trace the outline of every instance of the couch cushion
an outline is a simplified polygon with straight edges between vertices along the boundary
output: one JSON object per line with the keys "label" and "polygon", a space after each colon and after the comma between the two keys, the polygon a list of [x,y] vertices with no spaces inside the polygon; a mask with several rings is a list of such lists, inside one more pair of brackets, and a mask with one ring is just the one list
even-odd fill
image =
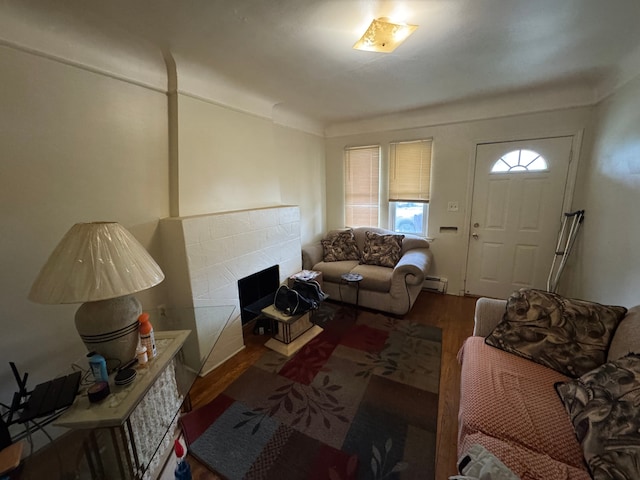
{"label": "couch cushion", "polygon": [[383,292],[389,292],[391,287],[391,281],[393,273],[393,269],[391,268],[361,264],[355,267],[352,271],[353,273],[357,273],[363,276],[363,278],[360,283],[360,287],[367,290]]}
{"label": "couch cushion", "polygon": [[375,265],[393,268],[397,264],[401,257],[403,235],[394,235],[396,234],[382,235],[371,231],[367,231],[364,236],[366,238],[362,255],[362,263],[368,265]]}
{"label": "couch cushion", "polygon": [[[394,231],[376,227],[355,227],[352,228],[356,242],[361,252],[364,248],[364,246],[366,239],[366,232],[369,231],[382,235],[386,235],[397,234]],[[420,248],[430,248],[429,242],[424,238],[414,234],[405,234],[405,237],[402,242],[402,254],[411,249]]]}
{"label": "couch cushion", "polygon": [[335,230],[328,233],[326,238],[320,241],[323,247],[323,262],[332,262],[348,260],[360,260],[360,253],[356,244],[352,229],[348,229],[346,230]]}
{"label": "couch cushion", "polygon": [[626,312],[626,307],[601,305],[597,303],[565,298],[553,293],[531,289],[521,289],[510,296],[503,319],[486,339],[486,343],[544,365],[572,377],[577,377],[604,363],[613,333]]}
{"label": "couch cushion", "polygon": [[347,273],[354,269],[354,267],[358,266],[359,262],[355,260],[345,260],[347,261],[324,262],[319,262],[312,268],[317,271],[321,271],[323,275],[323,281],[338,283],[340,283],[342,274]]}
{"label": "couch cushion", "polygon": [[603,365],[573,381],[555,384],[557,391],[564,403],[592,474],[596,479],[635,480],[640,479],[640,413],[637,408],[640,403],[640,355],[632,354]]}
{"label": "couch cushion", "polygon": [[[462,362],[459,419],[460,442],[469,434],[479,432],[536,453],[540,457],[546,456],[579,469],[584,469],[583,455],[566,412],[554,389],[554,383],[570,380],[569,378],[555,371],[525,359],[486,345],[483,337],[470,337],[465,343],[460,354]],[[505,463],[517,473],[512,463],[501,457]]]}
{"label": "couch cushion", "polygon": [[389,230],[384,229],[377,227],[354,227],[352,229],[354,233],[355,240],[360,252],[364,251],[364,247],[366,240],[366,232],[370,231],[381,235],[390,234],[394,234],[394,232]]}

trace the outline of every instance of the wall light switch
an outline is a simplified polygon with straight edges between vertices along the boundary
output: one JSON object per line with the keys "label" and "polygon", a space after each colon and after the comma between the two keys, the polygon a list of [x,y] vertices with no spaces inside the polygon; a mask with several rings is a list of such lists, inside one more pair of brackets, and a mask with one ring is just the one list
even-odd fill
{"label": "wall light switch", "polygon": [[459,210],[458,201],[449,201],[448,204],[447,210],[451,212],[456,212]]}

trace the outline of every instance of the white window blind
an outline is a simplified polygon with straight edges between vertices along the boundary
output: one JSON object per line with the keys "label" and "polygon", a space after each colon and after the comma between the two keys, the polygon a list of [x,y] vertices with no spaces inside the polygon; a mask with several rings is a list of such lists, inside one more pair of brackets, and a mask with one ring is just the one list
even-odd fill
{"label": "white window blind", "polygon": [[432,140],[421,140],[417,141],[390,143],[389,185],[389,201],[418,202],[429,202],[430,196],[430,179],[432,148]]}
{"label": "white window blind", "polygon": [[379,180],[380,146],[368,146],[366,147],[355,147],[345,149],[345,225],[350,226],[378,226],[379,210]]}

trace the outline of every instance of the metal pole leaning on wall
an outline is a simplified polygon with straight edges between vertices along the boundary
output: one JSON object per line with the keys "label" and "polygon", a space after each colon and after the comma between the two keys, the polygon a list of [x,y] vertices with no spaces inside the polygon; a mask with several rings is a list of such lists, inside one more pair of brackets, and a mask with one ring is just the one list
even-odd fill
{"label": "metal pole leaning on wall", "polygon": [[557,289],[561,275],[564,269],[567,260],[570,254],[578,234],[581,225],[584,219],[584,209],[569,213],[564,213],[562,225],[559,235],[550,272],[547,281],[547,291],[555,293]]}

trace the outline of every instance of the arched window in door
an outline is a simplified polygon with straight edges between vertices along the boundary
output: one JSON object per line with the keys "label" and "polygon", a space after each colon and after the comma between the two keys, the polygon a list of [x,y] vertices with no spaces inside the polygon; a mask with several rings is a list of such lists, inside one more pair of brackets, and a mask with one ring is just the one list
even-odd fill
{"label": "arched window in door", "polygon": [[494,163],[491,169],[491,173],[518,172],[524,172],[547,171],[548,167],[546,160],[538,153],[532,150],[520,149],[518,150],[514,150],[504,155]]}

